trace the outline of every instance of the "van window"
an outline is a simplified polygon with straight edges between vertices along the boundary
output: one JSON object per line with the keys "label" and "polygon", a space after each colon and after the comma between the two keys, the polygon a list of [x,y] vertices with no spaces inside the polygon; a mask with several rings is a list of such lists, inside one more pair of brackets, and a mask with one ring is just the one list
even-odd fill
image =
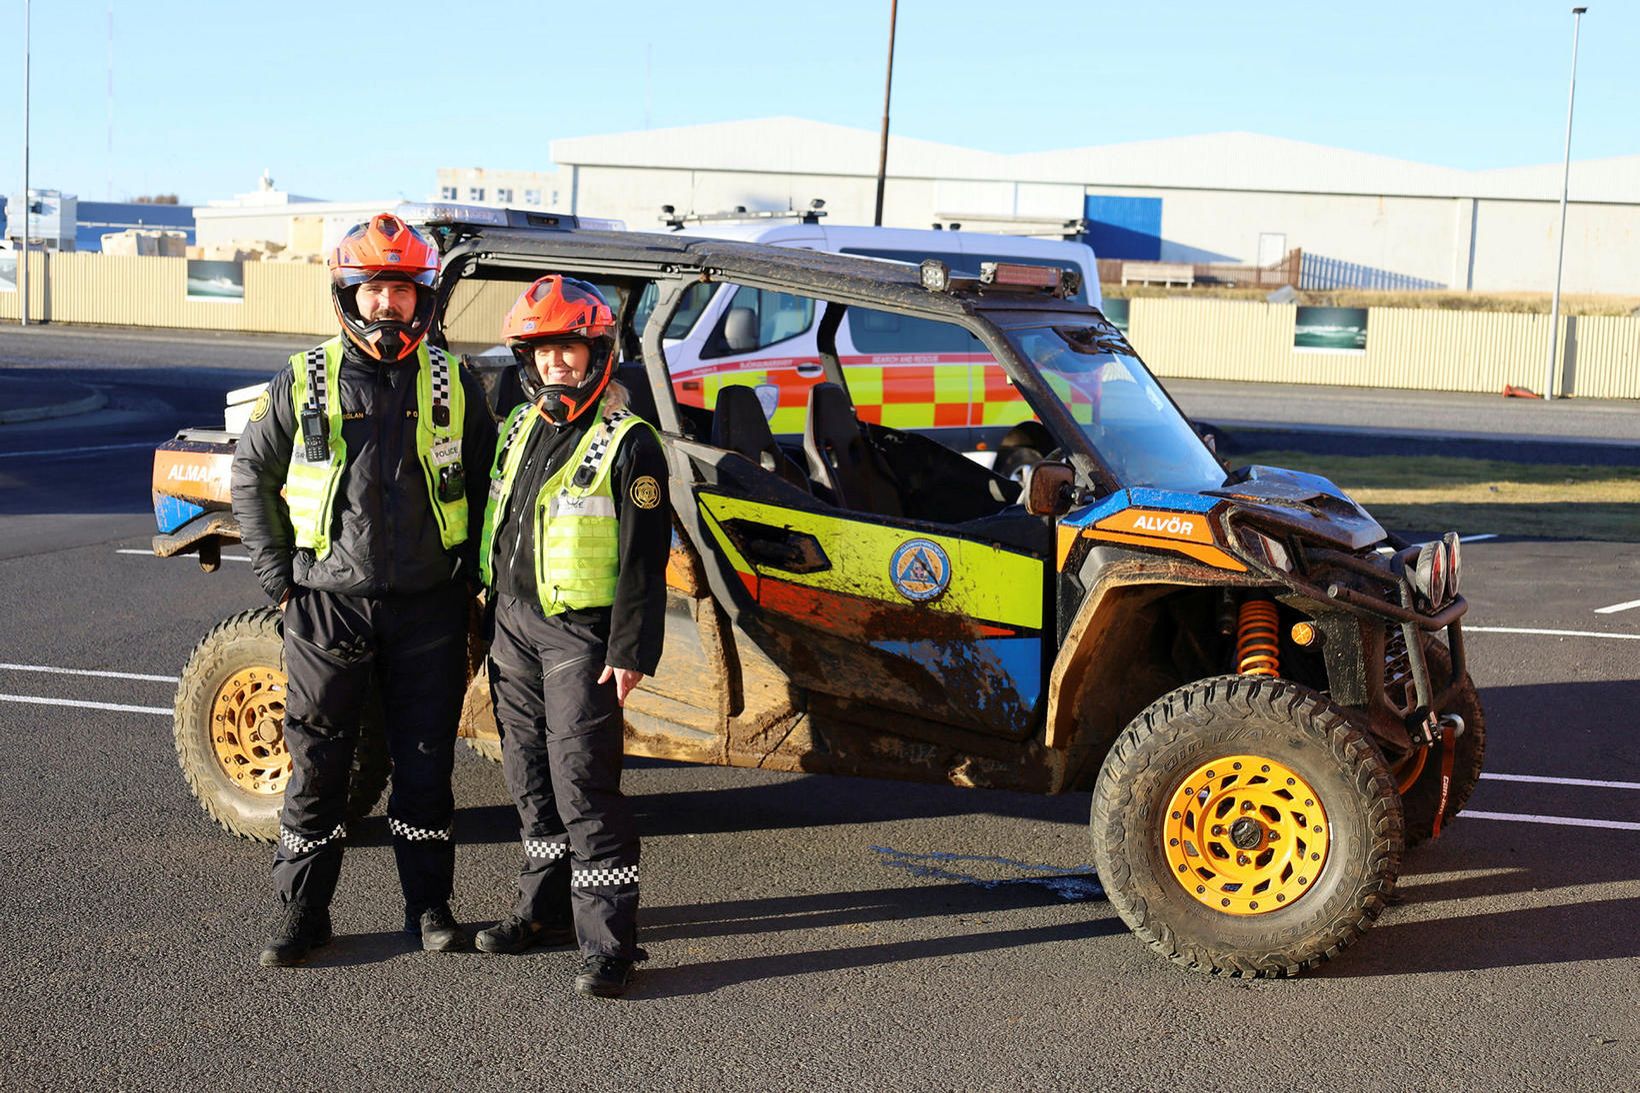
{"label": "van window", "polygon": [[[987,254],[961,254],[927,251],[911,251],[845,247],[843,253],[917,264],[928,258],[938,259],[946,263],[953,273],[971,277],[978,277],[980,264],[984,262],[1005,262],[1053,266],[1082,273],[1081,268],[1074,262],[1030,256]],[[1084,304],[1088,302],[1086,274],[1073,299]]]}
{"label": "van window", "polygon": [[954,324],[850,306],[845,317],[854,347],[859,352],[873,355],[922,354],[987,353],[983,344],[967,330]]}
{"label": "van window", "polygon": [[801,335],[812,326],[816,302],[811,298],[744,286],[739,286],[701,352],[702,360],[752,352]]}
{"label": "van window", "polygon": [[[718,286],[714,284],[698,282],[686,289],[679,308],[669,323],[663,335],[664,340],[676,340],[686,337],[700,317]],[[654,281],[645,285],[634,311],[633,329],[641,334],[658,301],[658,290]]]}

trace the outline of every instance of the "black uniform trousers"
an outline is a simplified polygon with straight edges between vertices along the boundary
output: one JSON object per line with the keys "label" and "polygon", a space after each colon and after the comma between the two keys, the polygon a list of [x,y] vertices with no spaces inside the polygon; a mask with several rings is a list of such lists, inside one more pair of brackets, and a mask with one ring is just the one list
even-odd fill
{"label": "black uniform trousers", "polygon": [[450,900],[455,856],[451,833],[454,804],[451,783],[454,744],[465,687],[466,641],[469,596],[463,583],[451,582],[422,593],[369,598],[294,586],[283,617],[288,687],[284,734],[294,765],[285,796],[272,874],[281,900],[312,906],[328,906],[339,875],[354,754],[363,712],[377,683],[393,773],[388,815],[408,923],[427,908]]}
{"label": "black uniform trousers", "polygon": [[516,914],[534,921],[557,924],[572,918],[581,952],[633,960],[643,956],[636,944],[639,842],[632,806],[620,791],[624,723],[613,680],[598,684],[607,656],[608,626],[545,616],[532,603],[499,592],[488,667],[495,712],[502,742],[504,776],[521,815],[524,860],[517,883]]}

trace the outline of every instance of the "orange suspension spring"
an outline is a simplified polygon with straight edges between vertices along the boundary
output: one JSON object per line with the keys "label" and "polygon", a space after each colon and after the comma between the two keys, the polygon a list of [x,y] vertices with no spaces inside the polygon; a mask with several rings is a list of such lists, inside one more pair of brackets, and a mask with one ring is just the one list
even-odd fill
{"label": "orange suspension spring", "polygon": [[1237,663],[1239,673],[1247,675],[1279,677],[1279,617],[1276,603],[1263,599],[1251,599],[1241,603],[1238,620]]}

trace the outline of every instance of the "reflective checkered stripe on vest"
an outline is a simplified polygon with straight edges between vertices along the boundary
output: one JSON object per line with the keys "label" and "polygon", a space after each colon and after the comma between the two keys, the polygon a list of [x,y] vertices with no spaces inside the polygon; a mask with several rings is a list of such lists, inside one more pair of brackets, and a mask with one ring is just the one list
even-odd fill
{"label": "reflective checkered stripe on vest", "polygon": [[[330,548],[329,534],[335,496],[346,461],[340,399],[329,394],[337,389],[342,356],[341,337],[290,358],[293,374],[292,395],[297,425],[285,487],[285,495],[298,547],[313,550],[318,558],[326,557]],[[442,350],[423,343],[417,349],[417,413],[416,446],[443,546],[448,550],[467,539],[468,511],[465,496],[453,501],[440,500],[439,481],[440,463],[458,467],[464,417],[464,393],[451,358]],[[327,460],[308,462],[302,421],[305,412],[322,413],[327,425]]]}
{"label": "reflective checkered stripe on vest", "polygon": [[[597,427],[589,429],[568,460],[545,483],[534,500],[532,514],[536,541],[535,574],[540,606],[548,617],[566,610],[612,605],[618,578],[618,537],[617,508],[612,488],[614,454],[628,429],[650,426],[625,410],[603,415]],[[494,528],[507,509],[515,478],[531,435],[542,419],[530,403],[515,409],[504,426],[494,463],[481,543],[481,574],[486,586],[493,586]]]}

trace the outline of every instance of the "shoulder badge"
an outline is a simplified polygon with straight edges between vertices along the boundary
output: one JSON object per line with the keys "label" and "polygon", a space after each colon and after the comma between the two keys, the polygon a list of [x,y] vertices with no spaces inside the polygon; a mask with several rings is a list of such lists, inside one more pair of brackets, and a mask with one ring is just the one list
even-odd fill
{"label": "shoulder badge", "polygon": [[265,389],[257,399],[250,414],[249,420],[253,422],[262,420],[268,413],[271,404],[270,393]]}
{"label": "shoulder badge", "polygon": [[654,509],[659,504],[660,496],[660,489],[657,481],[653,476],[645,475],[635,480],[630,488],[630,496],[634,504],[643,509]]}

